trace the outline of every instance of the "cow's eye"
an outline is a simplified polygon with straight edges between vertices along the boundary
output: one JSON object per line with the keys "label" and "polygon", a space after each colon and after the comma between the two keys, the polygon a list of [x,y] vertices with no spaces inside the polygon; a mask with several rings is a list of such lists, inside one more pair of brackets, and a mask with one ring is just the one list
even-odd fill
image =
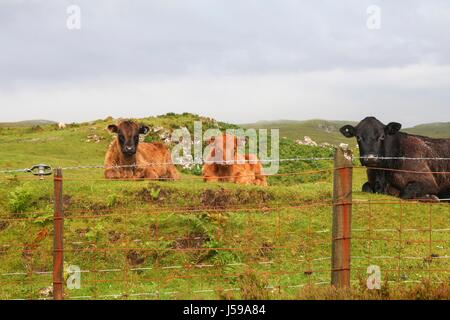
{"label": "cow's eye", "polygon": [[123,135],[119,135],[119,139],[122,143],[123,142],[125,141],[125,137]]}
{"label": "cow's eye", "polygon": [[139,141],[139,136],[135,136],[135,137],[134,139],[137,144]]}

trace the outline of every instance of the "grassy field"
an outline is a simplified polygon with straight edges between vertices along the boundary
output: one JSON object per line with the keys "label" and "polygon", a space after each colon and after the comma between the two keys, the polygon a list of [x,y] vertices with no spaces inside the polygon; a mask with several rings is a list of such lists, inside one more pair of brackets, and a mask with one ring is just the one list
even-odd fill
{"label": "grassy field", "polygon": [[[100,169],[64,170],[65,243],[65,266],[76,265],[82,269],[80,289],[64,290],[68,299],[290,299],[341,298],[387,299],[392,298],[449,298],[448,284],[450,273],[450,208],[447,204],[399,203],[398,199],[360,193],[360,187],[365,180],[365,171],[354,170],[354,200],[362,202],[353,206],[352,275],[352,290],[342,292],[330,290],[331,214],[332,177],[330,173],[310,174],[311,170],[331,169],[331,161],[282,164],[281,173],[297,175],[269,178],[269,187],[243,186],[228,184],[204,184],[198,175],[198,170],[183,170],[183,178],[180,182],[132,181],[104,181]],[[22,174],[0,174],[0,299],[48,298],[44,289],[51,285],[52,247],[53,182],[51,176],[42,181]],[[111,137],[104,129],[110,120],[101,121],[70,126],[65,130],[58,130],[52,125],[40,127],[4,128],[0,130],[0,168],[24,168],[42,162],[55,166],[101,165]],[[186,114],[142,119],[154,127],[173,128],[192,124],[192,120],[203,120],[206,126],[225,128],[234,126]],[[281,141],[281,157],[330,156],[332,150],[295,145],[288,138]],[[366,270],[369,265],[379,265],[382,273],[383,290],[369,292],[365,287]]]}

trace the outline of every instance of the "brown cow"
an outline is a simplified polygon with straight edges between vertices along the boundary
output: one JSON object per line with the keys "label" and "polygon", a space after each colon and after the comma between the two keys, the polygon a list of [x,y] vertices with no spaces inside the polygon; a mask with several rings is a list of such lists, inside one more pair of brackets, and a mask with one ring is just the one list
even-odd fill
{"label": "brown cow", "polygon": [[145,178],[156,179],[160,178],[178,180],[179,174],[172,162],[171,154],[168,148],[163,144],[158,142],[152,143],[139,143],[140,135],[144,135],[148,133],[150,127],[143,125],[139,125],[131,120],[122,121],[117,125],[113,124],[108,126],[108,130],[112,133],[117,134],[117,138],[111,144],[105,158],[105,177],[109,179],[140,179]]}
{"label": "brown cow", "polygon": [[[243,155],[239,155],[237,151],[238,143],[238,138],[235,136],[224,134],[221,136],[213,137],[210,141],[211,150],[209,155],[207,158],[202,170],[204,182],[230,182],[251,185],[249,184],[267,186],[267,180],[262,171],[262,165],[258,160],[256,155],[249,154]],[[242,164],[238,162],[242,160]]]}

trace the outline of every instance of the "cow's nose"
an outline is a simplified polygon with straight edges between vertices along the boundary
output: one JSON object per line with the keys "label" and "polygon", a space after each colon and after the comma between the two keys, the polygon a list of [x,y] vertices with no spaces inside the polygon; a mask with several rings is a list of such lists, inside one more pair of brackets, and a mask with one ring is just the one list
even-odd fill
{"label": "cow's nose", "polygon": [[369,154],[364,156],[363,156],[365,164],[368,165],[375,165],[378,161],[379,160],[377,155],[373,154]]}

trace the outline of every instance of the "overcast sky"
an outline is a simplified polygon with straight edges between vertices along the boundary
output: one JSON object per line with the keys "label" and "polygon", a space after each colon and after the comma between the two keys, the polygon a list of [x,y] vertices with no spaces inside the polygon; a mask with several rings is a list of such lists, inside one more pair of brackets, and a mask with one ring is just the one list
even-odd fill
{"label": "overcast sky", "polygon": [[[276,119],[308,119],[315,118],[358,120],[372,114],[385,122],[398,121],[407,126],[425,122],[450,121],[450,0],[370,0],[321,1],[313,0],[90,0],[0,0],[0,122],[30,119],[46,119],[69,122],[90,120],[108,117],[141,117],[173,112],[191,112],[237,123]],[[81,30],[67,29],[67,7],[74,4],[81,8]],[[377,5],[381,10],[380,29],[369,29],[367,7]]]}

